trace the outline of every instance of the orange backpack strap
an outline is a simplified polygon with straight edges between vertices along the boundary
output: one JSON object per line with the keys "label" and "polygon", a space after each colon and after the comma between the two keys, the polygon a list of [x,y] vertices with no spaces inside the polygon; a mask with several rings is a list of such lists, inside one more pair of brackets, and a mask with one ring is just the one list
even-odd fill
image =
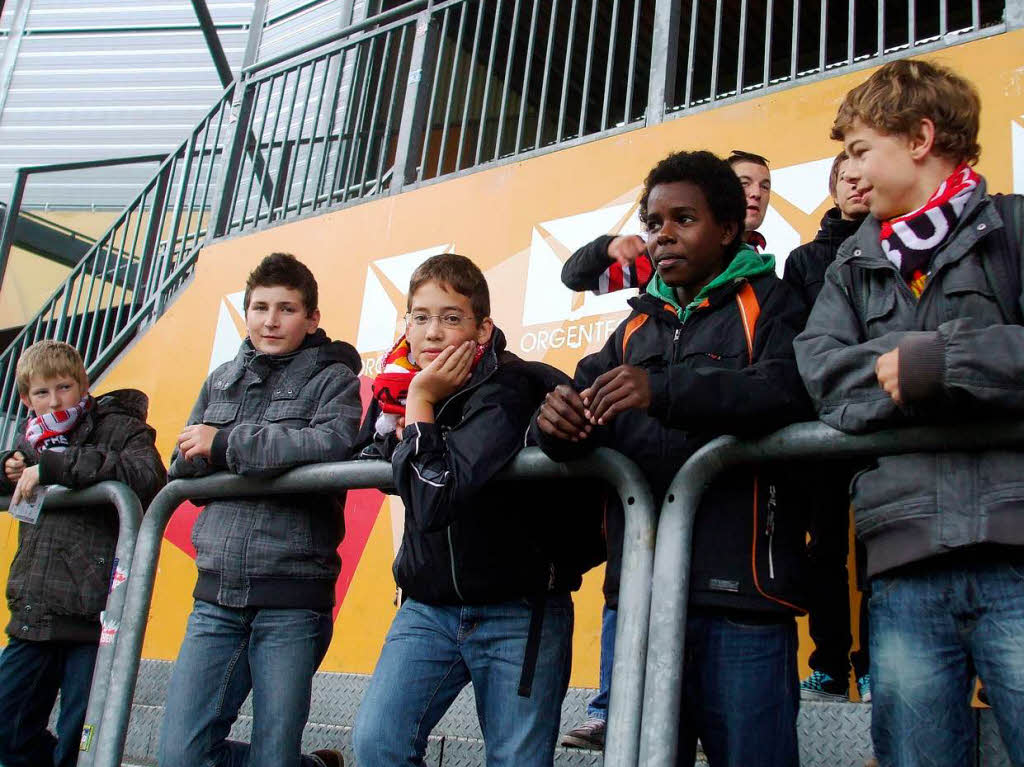
{"label": "orange backpack strap", "polygon": [[622,363],[625,364],[626,358],[626,352],[628,343],[633,333],[637,331],[648,319],[649,315],[640,312],[629,320],[625,328],[622,345]]}
{"label": "orange backpack strap", "polygon": [[736,294],[736,300],[743,326],[748,350],[748,359],[751,364],[753,360],[755,330],[760,312],[760,306],[755,292],[750,282],[745,282]]}

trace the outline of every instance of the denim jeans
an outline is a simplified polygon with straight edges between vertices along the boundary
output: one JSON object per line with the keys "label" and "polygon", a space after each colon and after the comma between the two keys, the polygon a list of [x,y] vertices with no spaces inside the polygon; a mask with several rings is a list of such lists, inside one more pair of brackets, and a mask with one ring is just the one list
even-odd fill
{"label": "denim jeans", "polygon": [[890,576],[872,578],[871,617],[872,736],[877,757],[882,767],[951,767],[974,763],[976,726],[969,704],[975,673],[983,680],[1012,764],[1024,764],[1024,568],[981,553],[977,563],[927,564]]}
{"label": "denim jeans", "polygon": [[600,640],[599,685],[598,693],[589,702],[587,708],[587,717],[607,721],[615,643],[617,615],[617,610],[604,605],[602,613],[602,620]]}
{"label": "denim jeans", "polygon": [[742,618],[693,611],[687,621],[682,706],[680,726],[678,765],[693,765],[695,758],[696,741],[699,736],[711,767],[796,767],[799,762],[796,723],[799,704],[799,683],[797,671],[797,635],[795,621],[773,622],[755,622]]}
{"label": "denim jeans", "polygon": [[[309,714],[312,678],[328,647],[334,629],[330,613],[304,609],[227,608],[196,599],[170,681],[159,754],[159,767],[309,767],[314,762],[301,754],[301,735]],[[227,740],[229,730],[251,689],[253,696],[253,723],[251,744]]]}
{"label": "denim jeans", "polygon": [[434,606],[407,599],[394,619],[369,686],[357,714],[353,736],[357,764],[361,767],[392,767],[422,764],[428,736],[463,687],[473,682],[477,713],[484,738],[488,767],[552,767],[561,709],[570,676],[573,607],[568,595],[549,598],[546,605],[531,697],[517,695],[533,606],[524,599],[491,605]]}
{"label": "denim jeans", "polygon": [[[0,657],[0,765],[7,767],[73,767],[77,763],[79,748],[98,645],[94,643],[48,641],[40,642],[11,639]],[[48,720],[59,690],[61,695],[56,737],[47,730]]]}

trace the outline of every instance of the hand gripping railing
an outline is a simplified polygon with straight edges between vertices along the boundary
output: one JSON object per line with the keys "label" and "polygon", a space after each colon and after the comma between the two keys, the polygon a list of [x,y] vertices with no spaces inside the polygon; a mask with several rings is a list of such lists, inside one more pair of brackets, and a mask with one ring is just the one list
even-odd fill
{"label": "hand gripping railing", "polygon": [[794,459],[838,459],[903,454],[913,452],[971,451],[1024,445],[1024,424],[982,423],[943,428],[927,427],[903,428],[862,435],[847,435],[818,422],[792,425],[758,440],[742,441],[730,436],[715,438],[696,452],[677,473],[664,500],[658,525],[651,602],[658,607],[650,612],[650,619],[640,762],[645,767],[675,767],[677,756],[677,737],[681,705],[684,649],[693,524],[704,490],[724,471],[735,466]]}
{"label": "hand gripping railing", "polygon": [[[172,481],[153,499],[138,536],[138,557],[129,581],[106,708],[96,734],[92,767],[118,767],[123,751],[163,533],[173,511],[186,499],[276,495],[292,493],[330,492],[358,488],[390,488],[393,481],[391,464],[381,461],[353,461],[340,463],[312,465],[298,468],[274,479],[257,479],[221,473],[200,479]],[[650,605],[650,585],[654,548],[655,513],[650,490],[639,468],[624,456],[607,449],[597,449],[587,460],[565,463],[554,463],[534,447],[523,450],[499,478],[505,480],[596,478],[610,483],[618,493],[626,510],[623,559],[606,758],[606,765],[635,767],[639,744],[646,636]]]}
{"label": "hand gripping railing", "polygon": [[[83,746],[91,740],[94,727],[91,723],[98,721],[106,705],[120,622],[125,604],[125,579],[131,572],[136,543],[143,512],[139,499],[128,486],[120,482],[104,481],[82,490],[72,490],[62,487],[53,487],[47,492],[41,514],[46,514],[50,509],[89,507],[113,505],[118,512],[119,526],[108,596],[102,620],[102,633],[97,653],[85,719],[85,729],[82,740]],[[0,497],[0,508],[10,508],[10,497]],[[86,761],[79,761],[84,766]]]}

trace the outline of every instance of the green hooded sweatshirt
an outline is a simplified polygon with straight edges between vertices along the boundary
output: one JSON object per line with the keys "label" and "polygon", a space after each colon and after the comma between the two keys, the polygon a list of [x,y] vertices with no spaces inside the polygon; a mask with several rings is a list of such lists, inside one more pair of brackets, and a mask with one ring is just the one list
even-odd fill
{"label": "green hooded sweatshirt", "polygon": [[674,288],[665,283],[656,270],[647,287],[647,292],[675,308],[678,317],[684,324],[712,291],[721,286],[744,279],[748,280],[775,271],[775,257],[770,254],[759,254],[753,248],[744,244],[723,272],[716,277],[698,293],[694,300],[684,307],[679,304]]}

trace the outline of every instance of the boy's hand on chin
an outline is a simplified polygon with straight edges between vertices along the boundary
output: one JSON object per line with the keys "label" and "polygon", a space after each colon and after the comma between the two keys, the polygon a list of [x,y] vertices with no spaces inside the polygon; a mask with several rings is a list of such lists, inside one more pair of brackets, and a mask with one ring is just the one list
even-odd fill
{"label": "boy's hand on chin", "polygon": [[588,422],[584,404],[579,394],[569,385],[561,384],[546,395],[537,416],[537,425],[542,432],[560,439],[570,441],[580,441],[588,436],[593,426]]}
{"label": "boy's hand on chin", "polygon": [[589,388],[583,391],[581,395],[586,409],[586,415],[591,424],[603,425],[611,421],[617,414],[630,409],[647,409],[651,403],[650,383],[647,371],[642,368],[628,365],[622,365],[600,375]]}
{"label": "boy's hand on chin", "polygon": [[194,424],[184,428],[178,438],[177,444],[181,453],[186,460],[191,460],[195,458],[203,458],[210,459],[213,440],[219,430],[214,427],[203,424]]}
{"label": "boy's hand on chin", "polygon": [[467,341],[457,346],[450,346],[445,349],[413,378],[408,394],[408,401],[415,399],[432,406],[453,393],[465,383],[470,377],[476,345],[474,341]]}

